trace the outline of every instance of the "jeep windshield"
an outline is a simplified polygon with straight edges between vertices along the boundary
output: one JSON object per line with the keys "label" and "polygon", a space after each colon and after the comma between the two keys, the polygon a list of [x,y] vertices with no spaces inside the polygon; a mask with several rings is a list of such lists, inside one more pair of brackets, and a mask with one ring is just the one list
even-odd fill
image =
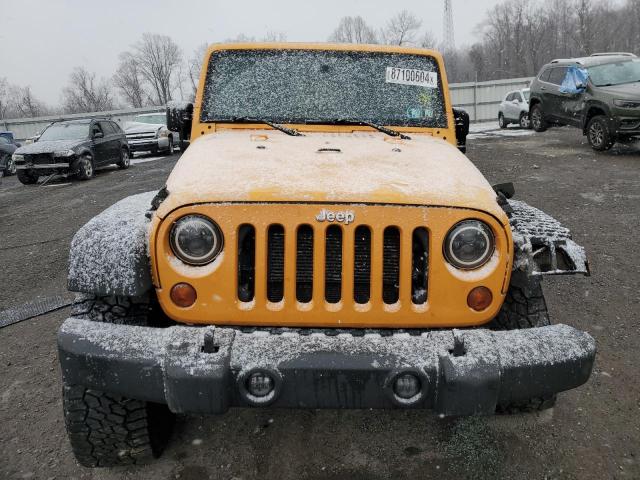
{"label": "jeep windshield", "polygon": [[38,140],[39,141],[71,140],[78,140],[88,138],[89,134],[89,123],[61,123],[59,124],[54,124],[48,127],[41,135]]}
{"label": "jeep windshield", "polygon": [[214,52],[209,62],[202,104],[201,122],[233,122],[239,119],[258,119],[279,124],[321,124],[366,122],[370,124],[409,127],[447,128],[447,120],[441,79],[437,60],[430,56],[380,52],[307,50],[225,50]]}
{"label": "jeep windshield", "polygon": [[611,86],[631,83],[640,82],[640,59],[632,59],[632,60],[595,66],[588,69],[591,81],[597,87]]}

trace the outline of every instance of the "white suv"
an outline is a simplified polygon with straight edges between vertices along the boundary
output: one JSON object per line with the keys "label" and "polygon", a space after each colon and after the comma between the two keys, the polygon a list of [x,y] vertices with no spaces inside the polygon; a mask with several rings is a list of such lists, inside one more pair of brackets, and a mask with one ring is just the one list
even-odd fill
{"label": "white suv", "polygon": [[499,109],[498,118],[500,128],[507,128],[510,123],[518,124],[522,128],[530,129],[529,110],[530,88],[509,92],[500,105]]}

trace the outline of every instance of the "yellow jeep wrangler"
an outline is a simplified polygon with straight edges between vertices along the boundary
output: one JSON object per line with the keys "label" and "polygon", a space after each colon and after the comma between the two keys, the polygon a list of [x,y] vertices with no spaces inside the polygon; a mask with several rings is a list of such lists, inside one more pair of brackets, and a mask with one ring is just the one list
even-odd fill
{"label": "yellow jeep wrangler", "polygon": [[236,44],[211,46],[206,54],[195,105],[171,106],[168,118],[183,132],[191,129],[191,142],[161,190],[126,198],[87,223],[72,240],[68,287],[79,294],[72,313],[59,332],[59,354],[64,380],[64,415],[73,450],[82,466],[106,466],[139,462],[158,455],[168,439],[175,413],[220,414],[232,407],[429,409],[443,415],[478,415],[549,408],[559,392],[580,386],[590,377],[595,355],[595,342],[588,334],[564,325],[551,325],[539,280],[547,274],[589,273],[584,250],[572,241],[569,231],[545,213],[514,199],[511,184],[492,187],[464,155],[469,116],[452,108],[442,56],[434,51],[394,47],[314,44]]}

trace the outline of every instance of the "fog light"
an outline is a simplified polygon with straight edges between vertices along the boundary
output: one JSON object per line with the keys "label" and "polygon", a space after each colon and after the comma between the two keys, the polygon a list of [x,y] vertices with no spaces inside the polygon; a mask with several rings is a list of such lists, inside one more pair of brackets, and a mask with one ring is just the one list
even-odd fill
{"label": "fog light", "polygon": [[262,398],[266,397],[274,390],[275,384],[273,378],[269,375],[265,373],[259,372],[251,374],[247,380],[246,386],[248,391],[251,395],[255,397]]}
{"label": "fog light", "polygon": [[193,305],[197,299],[197,295],[195,289],[190,285],[186,283],[179,283],[174,286],[171,290],[170,295],[172,301],[178,306],[182,308],[187,308]]}
{"label": "fog light", "polygon": [[486,310],[491,304],[493,300],[492,292],[486,287],[475,287],[468,295],[467,301],[469,307],[478,312]]}
{"label": "fog light", "polygon": [[393,386],[394,392],[398,397],[404,400],[408,400],[417,396],[421,390],[421,381],[413,374],[406,373],[398,376],[395,381]]}

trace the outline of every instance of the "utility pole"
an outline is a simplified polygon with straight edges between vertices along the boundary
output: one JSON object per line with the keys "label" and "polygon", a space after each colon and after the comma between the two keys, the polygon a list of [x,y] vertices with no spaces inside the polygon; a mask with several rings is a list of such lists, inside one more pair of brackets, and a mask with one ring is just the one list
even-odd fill
{"label": "utility pole", "polygon": [[452,0],[445,0],[443,20],[443,35],[444,51],[451,51],[455,50],[455,38],[453,17],[453,13]]}

